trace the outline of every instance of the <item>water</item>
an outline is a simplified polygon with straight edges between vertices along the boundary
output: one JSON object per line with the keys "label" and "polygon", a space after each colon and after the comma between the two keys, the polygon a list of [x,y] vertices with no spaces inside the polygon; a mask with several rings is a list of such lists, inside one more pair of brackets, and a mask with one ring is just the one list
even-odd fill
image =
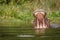
{"label": "water", "polygon": [[35,37],[35,35],[17,35],[17,37]]}
{"label": "water", "polygon": [[[0,36],[0,40],[60,40],[60,25],[58,24],[51,24],[51,28],[50,28],[45,31],[47,32],[42,35],[37,36],[39,35],[35,35],[35,32],[34,34],[33,29],[23,29],[13,27],[15,28],[11,27],[13,28],[2,28],[6,30],[0,30],[0,35],[2,31],[3,33],[2,34],[3,36]],[[0,27],[0,29],[1,29],[1,28]],[[3,34],[4,34],[5,35],[3,35]],[[11,35],[12,35],[12,36],[11,37]]]}
{"label": "water", "polygon": [[[53,32],[56,32],[56,30],[54,28],[60,28],[60,25],[59,24],[52,24],[50,25],[50,28],[53,28],[54,31]],[[17,35],[17,37],[27,37],[28,38],[28,37],[37,37],[35,35],[30,35],[28,34],[27,36],[26,34],[22,35],[20,34],[20,35]],[[55,35],[51,36],[49,35],[49,36],[46,35],[43,35],[39,37],[60,37],[60,36],[54,36]],[[60,30],[57,31],[59,34],[60,32],[58,32],[58,31],[60,31]]]}

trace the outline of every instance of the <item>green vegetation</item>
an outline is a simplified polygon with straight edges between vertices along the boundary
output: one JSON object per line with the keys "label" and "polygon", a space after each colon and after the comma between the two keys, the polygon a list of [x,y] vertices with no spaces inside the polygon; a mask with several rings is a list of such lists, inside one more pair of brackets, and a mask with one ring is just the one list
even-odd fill
{"label": "green vegetation", "polygon": [[[0,0],[0,20],[1,22],[0,22],[0,26],[13,26],[14,24],[15,26],[20,26],[20,22],[22,21],[22,22],[27,22],[28,23],[28,22],[31,22],[31,20],[33,20],[33,15],[32,14],[34,10],[38,8],[43,8],[43,9],[46,9],[47,12],[47,16],[50,20],[53,20],[51,22],[55,23],[54,22],[59,22],[60,19],[59,4],[60,1],[59,0],[57,1],[57,0],[51,0],[51,1],[46,0],[44,1],[44,0],[37,0],[36,2],[35,0],[30,0],[28,1],[28,0]],[[52,3],[50,4],[50,3]],[[54,9],[52,10],[52,9]],[[39,1],[40,1],[40,2]],[[55,3],[56,2],[56,3]],[[55,4],[55,5],[54,5]],[[58,4],[58,5],[57,4]],[[53,5],[53,6],[52,6]],[[58,10],[57,10],[58,9]],[[11,21],[10,20],[11,20]],[[58,21],[57,21],[58,20]]]}
{"label": "green vegetation", "polygon": [[31,22],[32,19],[33,21],[33,14],[32,14],[35,9],[41,8],[46,10],[47,12],[47,16],[51,21],[52,19],[51,23],[60,22],[59,19],[60,21],[60,14],[59,9],[60,11],[59,6],[60,8],[59,4],[60,0],[48,0],[50,1],[46,0],[45,1],[43,0],[0,0],[0,19],[1,23],[0,21],[0,26],[11,26],[15,25],[16,26],[20,26],[20,22],[24,22],[22,23],[26,22],[27,23]]}

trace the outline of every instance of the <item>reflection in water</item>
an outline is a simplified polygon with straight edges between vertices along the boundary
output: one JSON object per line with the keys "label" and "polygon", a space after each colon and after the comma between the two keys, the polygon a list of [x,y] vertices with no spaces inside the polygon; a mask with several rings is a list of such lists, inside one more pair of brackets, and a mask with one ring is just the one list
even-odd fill
{"label": "reflection in water", "polygon": [[[44,35],[47,30],[45,29],[47,28],[41,28],[39,29],[35,29],[36,36],[37,35]],[[58,24],[50,24],[50,28],[54,28],[52,29],[56,28],[60,28],[60,25]]]}
{"label": "reflection in water", "polygon": [[35,37],[35,35],[17,35],[17,37]]}
{"label": "reflection in water", "polygon": [[38,28],[40,29],[35,29],[35,34],[39,36],[39,35],[43,35],[45,33],[46,29],[47,28]]}

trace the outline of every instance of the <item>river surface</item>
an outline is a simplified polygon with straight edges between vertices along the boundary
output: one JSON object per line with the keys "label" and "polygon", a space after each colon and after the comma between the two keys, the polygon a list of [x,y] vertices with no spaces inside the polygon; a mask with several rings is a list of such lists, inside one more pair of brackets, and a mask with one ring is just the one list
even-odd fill
{"label": "river surface", "polygon": [[[7,27],[3,28],[3,31],[0,27],[0,40],[60,40],[60,24],[49,24],[51,25],[50,28],[52,29],[47,29],[45,34],[40,36],[35,35],[35,32],[34,34],[33,29],[22,29],[13,27],[11,28]],[[1,36],[1,34],[2,34],[2,35]]]}

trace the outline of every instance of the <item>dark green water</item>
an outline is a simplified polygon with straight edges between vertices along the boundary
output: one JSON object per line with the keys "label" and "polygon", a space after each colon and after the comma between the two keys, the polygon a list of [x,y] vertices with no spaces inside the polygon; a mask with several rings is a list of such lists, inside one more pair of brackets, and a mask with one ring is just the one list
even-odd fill
{"label": "dark green water", "polygon": [[[39,36],[40,35],[36,35],[33,29],[34,28],[29,27],[31,28],[27,28],[15,27],[0,27],[0,40],[60,40],[60,28],[52,28],[46,29],[45,33],[44,34]],[[17,37],[17,35],[34,35],[36,37]]]}

